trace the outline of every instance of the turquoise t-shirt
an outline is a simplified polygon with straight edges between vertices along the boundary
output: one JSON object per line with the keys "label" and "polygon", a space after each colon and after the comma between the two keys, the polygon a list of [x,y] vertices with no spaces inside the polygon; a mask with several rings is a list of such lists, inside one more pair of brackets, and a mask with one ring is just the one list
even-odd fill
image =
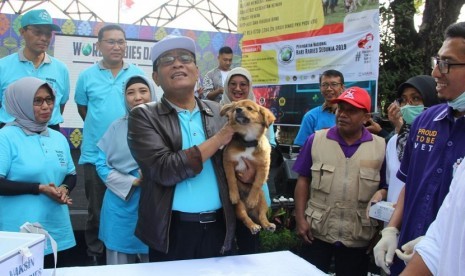
{"label": "turquoise t-shirt", "polygon": [[[98,158],[95,164],[97,172],[107,187],[103,200],[100,217],[99,239],[105,244],[106,248],[119,252],[130,254],[148,254],[148,247],[134,235],[138,218],[138,211],[140,195],[140,187],[132,187],[132,182],[139,177],[138,169],[126,168],[121,168],[118,170],[109,165],[106,154],[99,148],[99,153]],[[116,136],[127,137],[127,119],[119,119],[111,125],[104,135]],[[122,144],[118,144],[117,152],[128,152],[127,159],[133,159],[129,152],[127,143]],[[130,194],[131,188],[135,188],[131,196]]]}
{"label": "turquoise t-shirt", "polygon": [[[20,49],[18,52],[0,59],[0,99],[2,103],[5,100],[4,93],[9,84],[24,77],[35,77],[45,81],[55,90],[56,95],[55,103],[51,118],[48,124],[53,125],[58,124],[63,122],[63,118],[60,111],[60,105],[65,105],[69,98],[70,87],[69,72],[65,64],[59,60],[46,54],[44,61],[38,68],[35,68],[34,64],[23,56],[23,49]],[[5,123],[14,121],[14,117],[7,113],[3,104],[1,104],[0,113],[0,121]]]}
{"label": "turquoise t-shirt", "polygon": [[[69,145],[65,137],[59,132],[49,129],[49,136],[34,134],[27,134],[20,128],[16,126],[6,126],[0,130],[0,176],[10,180],[45,184],[52,183],[57,186],[61,185],[67,174],[75,174],[75,167],[70,152]],[[68,206],[57,202],[44,194],[35,195],[31,194],[12,196],[0,196],[0,231],[8,231],[19,232],[20,226],[27,222],[33,223],[39,222],[57,242],[59,251],[70,248],[76,245],[71,223]],[[52,254],[52,249],[49,241],[44,254]]]}
{"label": "turquoise t-shirt", "polygon": [[293,143],[296,145],[302,146],[310,135],[321,129],[327,129],[335,126],[336,122],[335,114],[324,110],[322,106],[319,106],[312,109],[305,114],[302,120],[300,128],[298,133]]}
{"label": "turquoise t-shirt", "polygon": [[122,69],[114,78],[111,70],[104,68],[101,61],[82,72],[79,76],[76,86],[75,97],[75,101],[77,105],[87,106],[87,114],[84,123],[82,144],[81,145],[81,155],[79,160],[79,164],[84,164],[86,163],[95,164],[98,157],[98,152],[97,143],[113,121],[121,117],[127,112],[124,103],[123,83],[131,76],[138,75],[144,75],[143,71],[135,65],[125,63]]}

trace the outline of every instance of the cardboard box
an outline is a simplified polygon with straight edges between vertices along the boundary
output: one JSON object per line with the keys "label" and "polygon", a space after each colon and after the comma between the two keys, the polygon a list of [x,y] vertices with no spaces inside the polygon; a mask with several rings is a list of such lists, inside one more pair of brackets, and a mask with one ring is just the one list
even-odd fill
{"label": "cardboard box", "polygon": [[389,222],[392,215],[394,211],[393,203],[392,202],[380,201],[370,207],[369,216],[373,218],[387,222]]}
{"label": "cardboard box", "polygon": [[44,258],[45,236],[42,234],[22,233],[16,232],[6,232],[0,231],[0,275],[16,276],[29,275],[42,275],[43,273]]}

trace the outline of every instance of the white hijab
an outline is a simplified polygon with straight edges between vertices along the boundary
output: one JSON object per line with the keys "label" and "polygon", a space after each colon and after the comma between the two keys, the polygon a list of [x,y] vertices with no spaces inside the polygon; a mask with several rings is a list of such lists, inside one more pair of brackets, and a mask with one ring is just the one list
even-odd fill
{"label": "white hijab", "polygon": [[[237,67],[231,70],[230,70],[228,74],[224,83],[224,86],[227,90],[229,81],[233,76],[238,75],[244,76],[249,82],[249,92],[247,96],[247,99],[251,100],[256,103],[256,98],[253,92],[253,87],[252,78],[250,72],[246,69],[241,67]],[[219,103],[223,106],[223,105],[231,103],[231,99],[228,96],[228,91],[226,91],[222,94],[222,98]],[[273,131],[271,126],[271,127],[266,129],[266,135],[267,137],[273,137],[273,141],[274,139],[274,134],[271,136],[270,131]]]}
{"label": "white hijab", "polygon": [[[253,92],[253,87],[252,78],[248,70],[244,68],[240,67],[236,67],[229,71],[224,83],[224,86],[226,90],[228,90],[228,84],[230,79],[235,75],[239,75],[243,76],[248,80],[249,84],[249,92],[247,96],[247,99],[249,99],[255,102],[257,101]],[[228,96],[228,91],[226,91],[222,94],[222,97],[219,104],[223,105],[231,103],[231,101],[229,97]]]}

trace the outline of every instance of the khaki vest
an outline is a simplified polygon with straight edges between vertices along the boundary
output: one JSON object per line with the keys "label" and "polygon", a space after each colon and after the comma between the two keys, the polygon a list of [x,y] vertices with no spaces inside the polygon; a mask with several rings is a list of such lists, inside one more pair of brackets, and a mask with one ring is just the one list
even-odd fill
{"label": "khaki vest", "polygon": [[380,171],[385,155],[385,140],[373,134],[373,141],[363,142],[351,158],[346,158],[338,142],[326,138],[328,130],[322,130],[316,132],[312,146],[312,157],[310,198],[308,202],[306,211],[307,219],[311,227],[313,236],[328,243],[341,242],[348,247],[366,247],[376,232],[377,220],[366,218],[366,207],[373,194],[379,189]]}

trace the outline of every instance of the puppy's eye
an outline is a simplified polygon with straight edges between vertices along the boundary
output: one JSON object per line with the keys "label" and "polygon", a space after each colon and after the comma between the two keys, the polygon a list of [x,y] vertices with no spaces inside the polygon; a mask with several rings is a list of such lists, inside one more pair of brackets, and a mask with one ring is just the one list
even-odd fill
{"label": "puppy's eye", "polygon": [[249,106],[248,105],[247,110],[252,111],[253,111],[253,108]]}

